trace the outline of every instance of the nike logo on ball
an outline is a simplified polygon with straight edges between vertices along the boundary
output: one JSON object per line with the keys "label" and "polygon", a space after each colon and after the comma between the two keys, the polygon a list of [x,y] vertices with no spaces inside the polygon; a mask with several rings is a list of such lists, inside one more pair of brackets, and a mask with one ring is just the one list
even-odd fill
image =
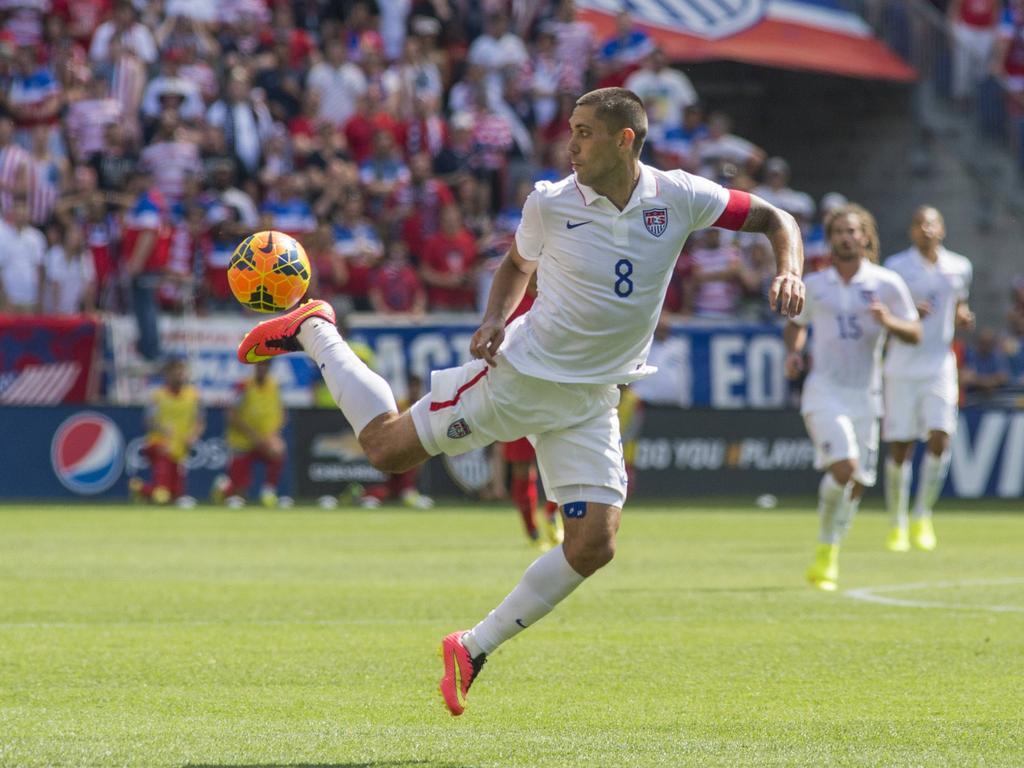
{"label": "nike logo on ball", "polygon": [[567,220],[566,224],[566,228],[571,230],[576,228],[587,224],[592,223],[592,220],[588,220],[580,222],[575,223],[571,223]]}

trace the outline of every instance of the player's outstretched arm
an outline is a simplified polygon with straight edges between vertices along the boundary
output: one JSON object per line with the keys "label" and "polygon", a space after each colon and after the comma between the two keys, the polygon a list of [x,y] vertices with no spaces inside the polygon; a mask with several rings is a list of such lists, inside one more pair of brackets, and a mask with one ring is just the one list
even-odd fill
{"label": "player's outstretched arm", "polygon": [[522,300],[531,277],[538,266],[537,262],[524,259],[518,252],[515,241],[496,272],[491,287],[482,323],[471,339],[470,351],[474,358],[483,358],[492,367],[495,363],[495,356],[504,338],[505,321]]}
{"label": "player's outstretched arm", "polygon": [[802,312],[804,300],[804,287],[802,279],[804,257],[801,233],[795,219],[789,214],[755,195],[750,195],[750,209],[740,230],[765,234],[771,242],[776,262],[776,276],[773,280],[769,292],[769,303],[772,310],[788,317],[794,317]]}

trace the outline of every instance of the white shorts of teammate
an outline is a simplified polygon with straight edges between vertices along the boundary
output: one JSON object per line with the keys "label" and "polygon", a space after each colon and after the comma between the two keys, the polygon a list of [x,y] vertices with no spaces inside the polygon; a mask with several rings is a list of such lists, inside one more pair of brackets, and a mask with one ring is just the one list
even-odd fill
{"label": "white shorts of teammate", "polygon": [[853,460],[857,462],[857,469],[853,476],[855,481],[866,487],[874,487],[877,477],[877,463],[879,439],[879,419],[872,414],[852,415],[835,410],[817,410],[802,413],[807,431],[815,447],[815,468],[823,471],[838,461]]}
{"label": "white shorts of teammate", "polygon": [[560,505],[576,502],[592,502],[622,507],[626,497],[626,481],[617,411],[619,392],[615,385],[548,382],[519,372],[500,355],[494,368],[477,359],[462,366],[433,372],[430,393],[413,405],[412,416],[420,440],[428,453],[454,456],[500,441],[511,441],[527,435],[536,449],[538,465],[546,493]]}
{"label": "white shorts of teammate", "polygon": [[958,409],[958,393],[956,380],[943,376],[932,379],[912,379],[886,378],[884,386],[885,412],[883,419],[883,434],[886,442],[910,442],[927,439],[929,431],[939,431],[952,435],[956,429]]}

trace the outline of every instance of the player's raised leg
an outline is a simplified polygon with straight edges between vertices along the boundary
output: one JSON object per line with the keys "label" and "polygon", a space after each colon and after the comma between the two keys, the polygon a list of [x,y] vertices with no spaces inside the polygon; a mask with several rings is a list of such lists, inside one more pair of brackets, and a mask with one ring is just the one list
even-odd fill
{"label": "player's raised leg", "polygon": [[335,312],[326,301],[314,300],[300,305],[288,313],[260,323],[246,335],[238,349],[238,357],[244,363],[256,363],[276,355],[304,351],[316,362],[335,401],[357,436],[370,462],[379,470],[391,473],[408,470],[429,458],[418,437],[409,412],[400,415],[393,393],[385,380],[373,371],[351,350],[337,329]]}

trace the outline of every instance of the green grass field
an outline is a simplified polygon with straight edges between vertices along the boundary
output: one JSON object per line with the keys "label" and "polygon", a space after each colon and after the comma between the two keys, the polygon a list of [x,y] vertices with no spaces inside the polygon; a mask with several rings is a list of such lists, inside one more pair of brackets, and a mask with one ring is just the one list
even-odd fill
{"label": "green grass field", "polygon": [[0,507],[0,766],[268,766],[468,768],[526,766],[1024,766],[1024,518],[994,504],[944,505],[936,524],[941,546],[934,554],[884,552],[885,517],[876,511],[861,514],[843,551],[840,593],[820,594],[802,582],[817,525],[807,501],[801,508],[759,513],[751,507],[630,507],[625,514],[617,558],[542,622],[497,651],[474,687],[466,715],[451,719],[436,694],[438,641],[446,632],[473,624],[509,590],[532,559],[511,509],[448,506],[431,512],[154,510],[125,507]]}

